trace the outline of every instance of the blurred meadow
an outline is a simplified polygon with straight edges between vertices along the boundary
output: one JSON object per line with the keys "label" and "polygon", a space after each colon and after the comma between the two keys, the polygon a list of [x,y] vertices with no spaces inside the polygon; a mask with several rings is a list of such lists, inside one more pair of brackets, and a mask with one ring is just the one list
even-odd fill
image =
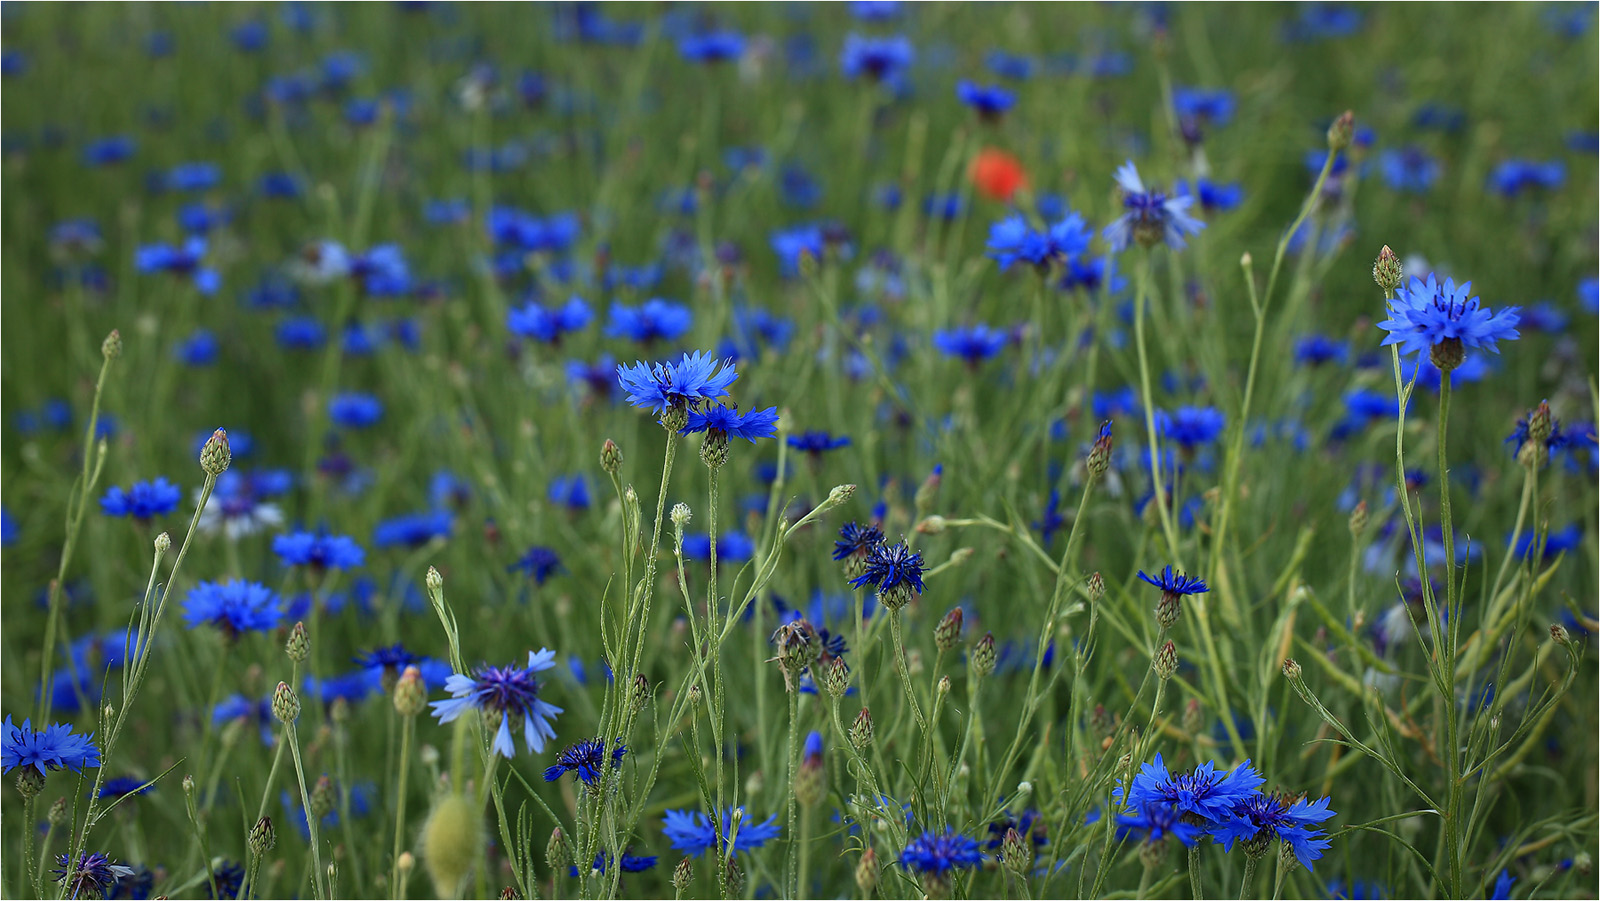
{"label": "blurred meadow", "polygon": [[0,892],[9,897],[1032,898],[1594,898],[1600,837],[1596,637],[1600,81],[1594,4],[463,4],[7,4],[0,8],[0,589],[3,593]]}

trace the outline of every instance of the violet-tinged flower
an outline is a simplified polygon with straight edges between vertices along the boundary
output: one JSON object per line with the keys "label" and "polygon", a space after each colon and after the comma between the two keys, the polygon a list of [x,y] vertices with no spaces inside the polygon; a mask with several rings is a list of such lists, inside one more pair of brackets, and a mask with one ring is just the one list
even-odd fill
{"label": "violet-tinged flower", "polygon": [[1209,832],[1229,852],[1235,842],[1256,840],[1281,841],[1289,844],[1298,860],[1309,870],[1331,844],[1322,838],[1323,832],[1309,827],[1335,816],[1328,808],[1330,798],[1325,798],[1312,802],[1302,799],[1289,805],[1281,795],[1253,793],[1244,797],[1220,821],[1214,820]]}
{"label": "violet-tinged flower", "polygon": [[608,752],[605,741],[594,738],[585,739],[562,750],[557,757],[557,763],[547,768],[544,773],[545,782],[554,782],[567,772],[575,772],[583,783],[592,787],[598,783],[607,764],[613,767],[619,767],[627,749],[619,738]]}
{"label": "violet-tinged flower", "polygon": [[[1127,793],[1127,805],[1131,808],[1142,808],[1146,803],[1157,802],[1175,805],[1180,814],[1193,814],[1212,823],[1224,821],[1235,807],[1254,794],[1265,780],[1247,759],[1231,771],[1219,771],[1213,762],[1208,761],[1187,773],[1169,774],[1158,751],[1153,762],[1143,764]],[[1122,791],[1120,787],[1113,792],[1113,798],[1121,798]]]}
{"label": "violet-tinged flower", "polygon": [[926,831],[908,843],[900,858],[901,866],[925,876],[932,876],[938,879],[947,878],[952,871],[959,869],[970,869],[981,864],[983,856],[977,841],[967,836],[954,832],[948,825],[942,833]]}
{"label": "violet-tinged flower", "polygon": [[1173,804],[1156,799],[1148,799],[1131,806],[1131,811],[1117,816],[1117,834],[1119,839],[1133,833],[1151,844],[1162,842],[1170,834],[1187,846],[1193,846],[1204,832],[1201,828],[1182,819],[1182,812]]}
{"label": "violet-tinged flower", "polygon": [[525,743],[531,753],[540,753],[555,734],[550,722],[564,710],[539,698],[542,686],[535,674],[554,667],[555,653],[546,649],[529,653],[527,667],[480,667],[472,675],[452,674],[444,686],[454,696],[450,699],[431,702],[433,714],[441,723],[453,721],[470,709],[477,709],[484,718],[486,727],[494,731],[492,750],[509,759],[516,753],[511,730],[519,727],[523,732]]}
{"label": "violet-tinged flower", "polygon": [[68,896],[75,899],[84,898],[99,898],[105,896],[120,878],[133,875],[134,870],[129,867],[113,863],[108,856],[98,851],[83,855],[73,862],[66,853],[56,857],[57,866],[52,872],[58,884],[66,888]]}
{"label": "violet-tinged flower", "polygon": [[1132,162],[1128,160],[1117,172],[1115,178],[1123,193],[1124,214],[1104,229],[1103,236],[1111,246],[1112,252],[1123,252],[1135,242],[1147,248],[1163,242],[1172,249],[1181,249],[1185,246],[1184,235],[1197,233],[1205,228],[1205,224],[1188,213],[1193,197],[1170,197],[1158,190],[1147,190]]}

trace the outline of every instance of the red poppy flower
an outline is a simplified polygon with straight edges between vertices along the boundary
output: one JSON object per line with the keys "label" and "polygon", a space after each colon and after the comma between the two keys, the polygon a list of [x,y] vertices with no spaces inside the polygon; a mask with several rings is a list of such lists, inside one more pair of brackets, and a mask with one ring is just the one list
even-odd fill
{"label": "red poppy flower", "polygon": [[969,176],[975,187],[990,199],[1008,202],[1017,190],[1026,188],[1028,184],[1027,176],[1021,164],[1016,158],[1001,150],[985,149],[976,156],[969,171]]}

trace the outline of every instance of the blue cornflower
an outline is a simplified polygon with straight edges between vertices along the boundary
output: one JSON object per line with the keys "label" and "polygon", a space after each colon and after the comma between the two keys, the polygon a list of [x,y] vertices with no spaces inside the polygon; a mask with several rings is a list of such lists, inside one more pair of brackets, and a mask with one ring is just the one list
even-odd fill
{"label": "blue cornflower", "polygon": [[127,776],[111,777],[103,781],[97,797],[102,799],[111,798],[118,798],[129,795],[144,794],[154,787],[145,779]]}
{"label": "blue cornflower", "polygon": [[286,350],[309,350],[321,347],[326,339],[325,327],[313,316],[294,316],[282,320],[276,327],[274,333],[278,344]]}
{"label": "blue cornflower", "polygon": [[852,440],[847,436],[833,436],[825,431],[808,431],[795,435],[789,435],[786,440],[789,447],[815,456],[819,456],[826,451],[850,446]]}
{"label": "blue cornflower", "polygon": [[590,483],[585,475],[579,473],[571,475],[556,475],[551,478],[546,496],[550,503],[575,511],[587,510],[591,504]]}
{"label": "blue cornflower", "polygon": [[[671,841],[673,850],[692,855],[700,855],[714,846],[727,844],[735,808],[726,808],[720,818],[720,837],[705,813],[685,810],[666,810],[663,819],[663,834]],[[761,822],[742,821],[732,843],[732,851],[753,851],[780,835],[781,827],[775,824],[776,814]]]}
{"label": "blue cornflower", "polygon": [[948,878],[952,871],[959,869],[970,869],[981,864],[983,856],[977,841],[965,835],[956,833],[948,825],[942,833],[926,831],[908,843],[899,860],[902,866],[924,876],[942,880]]}
{"label": "blue cornflower", "polygon": [[371,651],[357,655],[351,659],[369,675],[375,674],[386,692],[390,689],[405,667],[420,663],[423,660],[397,643],[390,646],[380,646]]}
{"label": "blue cornflower", "polygon": [[[1137,573],[1140,579],[1160,589],[1165,593],[1177,595],[1191,595],[1210,591],[1202,578],[1188,577],[1181,573],[1175,573],[1169,564],[1158,577],[1153,578],[1141,570]],[[1156,762],[1159,764],[1159,753]]]}
{"label": "blue cornflower", "polygon": [[1044,544],[1049,545],[1056,531],[1066,526],[1066,521],[1059,511],[1060,494],[1058,490],[1051,489],[1040,520],[1034,521],[1032,527],[1039,530]]}
{"label": "blue cornflower", "polygon": [[914,49],[909,39],[904,36],[881,37],[863,36],[853,32],[847,35],[841,54],[841,69],[846,78],[855,79],[864,74],[878,82],[892,80],[910,65],[914,57]]}
{"label": "blue cornflower", "polygon": [[1243,189],[1239,183],[1219,184],[1205,178],[1198,178],[1192,191],[1187,181],[1179,180],[1174,187],[1174,195],[1180,198],[1194,196],[1199,202],[1202,209],[1209,212],[1222,212],[1234,209],[1243,202]]}
{"label": "blue cornflower", "polygon": [[364,550],[349,536],[329,535],[323,532],[294,532],[275,536],[272,543],[272,550],[286,566],[309,566],[319,570],[326,569],[350,569],[364,564]]}
{"label": "blue cornflower", "polygon": [[[1516,444],[1511,453],[1515,458],[1519,455],[1523,447],[1530,439],[1529,429],[1530,423],[1540,411],[1536,410],[1518,419],[1515,428],[1505,440],[1506,444]],[[1562,430],[1559,420],[1549,415],[1546,407],[1542,412],[1549,420],[1549,433],[1545,441],[1545,449],[1553,454],[1568,443],[1569,438]]]}
{"label": "blue cornflower", "polygon": [[1253,792],[1241,799],[1223,819],[1214,821],[1209,833],[1229,851],[1235,841],[1267,840],[1287,842],[1301,864],[1309,870],[1331,844],[1322,838],[1323,832],[1308,827],[1336,815],[1328,809],[1329,798],[1311,802],[1301,799],[1289,805],[1281,795]]}
{"label": "blue cornflower", "polygon": [[542,683],[533,675],[554,667],[555,653],[542,648],[537,652],[529,652],[527,667],[480,667],[472,675],[452,674],[444,686],[454,696],[447,700],[431,702],[433,713],[442,723],[453,721],[469,709],[477,709],[483,715],[486,727],[495,730],[492,749],[509,759],[516,754],[511,729],[521,727],[529,752],[542,753],[547,741],[556,737],[550,722],[564,710],[538,698]]}
{"label": "blue cornflower", "polygon": [[932,340],[935,347],[946,355],[961,358],[971,367],[976,367],[982,362],[998,354],[1010,340],[1008,332],[980,323],[972,326],[936,331]]}
{"label": "blue cornflower", "polygon": [[1117,835],[1120,840],[1131,833],[1142,834],[1143,840],[1152,843],[1162,842],[1170,834],[1187,846],[1194,846],[1203,833],[1199,826],[1182,821],[1182,814],[1174,804],[1155,799],[1147,799],[1135,805],[1130,805],[1133,811],[1117,815]]}
{"label": "blue cornflower", "polygon": [[1348,360],[1348,344],[1317,334],[1305,335],[1297,341],[1295,348],[1295,358],[1297,363],[1314,366],[1330,362],[1342,364]]}
{"label": "blue cornflower", "polygon": [[453,518],[449,511],[435,510],[397,516],[381,521],[373,530],[373,546],[380,548],[399,546],[420,547],[435,538],[448,538],[453,530]]}
{"label": "blue cornflower", "polygon": [[909,601],[913,593],[920,595],[923,590],[923,559],[921,553],[913,552],[903,539],[892,545],[880,541],[870,547],[866,554],[864,571],[850,582],[853,587],[859,588],[869,584],[875,586],[880,602],[891,609],[896,609]]}
{"label": "blue cornflower", "polygon": [[[620,867],[623,873],[634,873],[647,871],[655,866],[658,860],[658,856],[635,856],[624,852],[621,857]],[[607,869],[607,864],[611,857],[610,852],[602,851],[597,853],[593,866],[593,872],[604,873]],[[569,865],[569,878],[578,878],[579,872],[576,865]]]}
{"label": "blue cornflower", "polygon": [[1516,880],[1507,870],[1503,869],[1496,879],[1490,895],[1490,901],[1509,901],[1511,887]]}
{"label": "blue cornflower", "polygon": [[1510,159],[1499,164],[1492,171],[1487,182],[1491,189],[1507,197],[1513,197],[1525,190],[1538,189],[1551,190],[1561,186],[1565,178],[1565,164],[1555,159],[1543,163],[1518,159]]}
{"label": "blue cornflower", "polygon": [[1016,97],[1014,93],[998,85],[980,85],[964,79],[958,82],[956,93],[958,99],[974,109],[983,120],[996,122],[1001,116],[1015,105]]}
{"label": "blue cornflower", "polygon": [[676,363],[659,363],[652,365],[641,362],[616,367],[620,384],[628,392],[627,401],[637,408],[663,413],[670,409],[697,409],[702,401],[715,400],[728,394],[727,389],[738,376],[735,367],[703,352],[685,355]]}
{"label": "blue cornflower", "polygon": [[561,571],[562,567],[559,556],[554,549],[541,546],[532,546],[522,557],[507,567],[508,572],[521,570],[537,584],[542,585],[551,575]]}
{"label": "blue cornflower", "polygon": [[409,268],[400,248],[392,243],[375,246],[349,260],[349,276],[358,281],[366,295],[376,297],[400,297],[408,294],[411,284]]}
{"label": "blue cornflower", "polygon": [[678,46],[680,54],[684,59],[693,62],[714,63],[738,58],[744,54],[745,38],[736,31],[726,30],[686,36],[680,39]]}
{"label": "blue cornflower", "polygon": [[66,769],[80,773],[84,767],[100,767],[100,753],[93,743],[93,734],[83,735],[75,734],[70,725],[54,724],[41,731],[31,729],[31,720],[26,719],[21,727],[15,726],[8,714],[0,731],[0,773],[9,773],[16,767],[32,767],[41,777],[49,770]]}
{"label": "blue cornflower", "polygon": [[630,307],[613,302],[604,335],[613,338],[624,338],[646,344],[659,340],[675,340],[689,331],[693,318],[688,306],[653,297],[638,307]]}
{"label": "blue cornflower", "polygon": [[[1564,552],[1572,550],[1582,544],[1584,535],[1582,524],[1574,521],[1562,530],[1550,532],[1546,535],[1542,550],[1543,557],[1549,560]],[[1523,531],[1517,539],[1512,551],[1515,557],[1525,559],[1531,556],[1535,547],[1536,531]],[[1512,535],[1508,534],[1507,543],[1511,546]]]}
{"label": "blue cornflower", "polygon": [[270,745],[273,739],[272,731],[275,719],[271,709],[271,698],[266,697],[253,701],[240,694],[235,694],[218,703],[212,711],[212,722],[215,727],[239,719],[251,721],[257,725],[261,742]]}
{"label": "blue cornflower", "polygon": [[867,22],[884,22],[891,21],[901,16],[905,5],[901,0],[852,0],[849,4],[850,12],[856,19]]}
{"label": "blue cornflower", "polygon": [[1448,342],[1454,342],[1455,347],[1485,348],[1498,354],[1497,341],[1517,339],[1518,307],[1507,307],[1496,313],[1481,305],[1480,298],[1470,295],[1471,282],[1464,283],[1458,288],[1451,278],[1440,285],[1436,276],[1430,272],[1426,281],[1413,277],[1408,285],[1397,289],[1395,299],[1389,304],[1390,318],[1378,323],[1378,327],[1390,333],[1382,342],[1383,346],[1398,344],[1401,355],[1430,350]]}
{"label": "blue cornflower", "polygon": [[[747,562],[753,556],[755,549],[754,543],[743,531],[732,529],[721,534],[717,541],[717,555],[719,564]],[[709,533],[685,534],[683,545],[683,554],[689,559],[709,561],[711,544]]]}
{"label": "blue cornflower", "polygon": [[553,782],[569,771],[575,771],[583,783],[592,787],[597,784],[608,761],[612,767],[619,767],[627,749],[620,739],[616,740],[612,749],[608,753],[605,741],[594,737],[570,745],[558,754],[556,764],[547,768],[544,773],[545,782]]}
{"label": "blue cornflower", "polygon": [[189,591],[185,599],[183,616],[186,626],[192,629],[207,624],[214,625],[229,638],[237,638],[240,633],[251,631],[270,631],[279,625],[282,615],[280,598],[275,592],[260,583],[235,579],[225,583],[201,582]]}
{"label": "blue cornflower", "polygon": [[839,533],[840,537],[836,542],[832,560],[839,561],[854,557],[865,558],[873,549],[883,543],[885,539],[884,533],[876,526],[869,524],[864,526],[852,521],[842,526]]}
{"label": "blue cornflower", "polygon": [[1177,444],[1186,451],[1192,451],[1199,446],[1213,442],[1221,435],[1226,423],[1226,416],[1220,411],[1211,407],[1194,407],[1184,406],[1170,413],[1164,410],[1155,411],[1154,419],[1158,434]]}
{"label": "blue cornflower", "polygon": [[217,185],[221,178],[221,167],[214,163],[204,162],[191,162],[177,165],[167,172],[164,178],[164,186],[172,190],[181,191],[196,191],[207,190]]}
{"label": "blue cornflower", "polygon": [[1220,127],[1229,123],[1235,111],[1235,99],[1232,91],[1225,89],[1206,89],[1186,87],[1177,87],[1173,94],[1173,107],[1180,119],[1202,120],[1213,126]]}
{"label": "blue cornflower", "polygon": [[1380,160],[1383,176],[1390,187],[1396,190],[1424,194],[1438,178],[1441,168],[1439,162],[1418,146],[1410,145],[1403,148],[1387,150],[1381,155]]}
{"label": "blue cornflower", "polygon": [[15,519],[8,508],[0,507],[0,544],[7,547],[15,545],[20,537],[20,529]]}
{"label": "blue cornflower", "polygon": [[214,295],[221,285],[221,275],[215,270],[201,265],[208,248],[207,240],[200,236],[191,236],[180,246],[161,244],[139,246],[135,254],[136,270],[145,273],[164,271],[190,278],[198,291],[204,296]]}
{"label": "blue cornflower", "polygon": [[131,135],[117,135],[93,141],[84,147],[82,158],[85,165],[95,167],[120,163],[132,157],[136,151],[137,143]]}
{"label": "blue cornflower", "polygon": [[1128,211],[1103,230],[1103,236],[1111,246],[1113,252],[1123,252],[1135,242],[1147,248],[1162,242],[1175,250],[1185,247],[1184,235],[1197,233],[1205,228],[1205,224],[1188,213],[1193,197],[1168,197],[1161,191],[1146,189],[1133,163],[1127,160],[1116,173],[1115,179],[1123,192],[1123,206]]}
{"label": "blue cornflower", "polygon": [[383,403],[374,395],[357,392],[343,392],[335,395],[329,402],[328,407],[329,416],[335,424],[349,428],[367,428],[377,423],[381,418],[384,411]]}
{"label": "blue cornflower", "polygon": [[[1265,778],[1246,760],[1231,771],[1218,771],[1214,763],[1209,761],[1195,768],[1192,772],[1173,775],[1168,773],[1159,751],[1153,761],[1142,766],[1126,795],[1126,803],[1129,808],[1141,809],[1150,804],[1174,804],[1179,814],[1192,814],[1212,823],[1225,822],[1236,805],[1255,795]],[[1113,792],[1113,798],[1121,798],[1123,793],[1120,787]]]}
{"label": "blue cornflower", "polygon": [[215,363],[219,353],[220,345],[214,333],[208,329],[198,328],[189,337],[176,343],[173,348],[173,356],[184,364],[193,367],[209,366]]}
{"label": "blue cornflower", "polygon": [[821,261],[826,246],[821,227],[814,225],[801,225],[793,228],[775,231],[769,238],[770,246],[778,257],[781,276],[792,279],[799,275],[802,256],[809,256],[815,261]]}
{"label": "blue cornflower", "polygon": [[778,415],[775,407],[740,414],[736,409],[717,404],[689,412],[687,424],[678,431],[684,435],[705,431],[709,437],[723,439],[730,437],[744,438],[754,445],[758,437],[775,437]]}
{"label": "blue cornflower", "polygon": [[231,541],[282,524],[283,516],[278,506],[266,499],[285,493],[292,484],[292,476],[285,470],[263,470],[246,473],[231,467],[217,478],[213,491],[200,515],[198,526],[200,530],[209,534],[221,530]]}
{"label": "blue cornflower", "polygon": [[988,52],[985,56],[985,66],[992,72],[1001,77],[1019,81],[1030,79],[1035,62],[1029,57],[996,49]]}
{"label": "blue cornflower", "polygon": [[64,886],[70,898],[103,898],[121,878],[134,875],[134,870],[129,867],[113,863],[107,855],[99,852],[91,852],[73,861],[65,853],[56,857],[57,867],[52,870],[58,884]]}
{"label": "blue cornflower", "polygon": [[559,344],[565,333],[581,330],[588,325],[592,317],[589,306],[579,297],[573,296],[561,307],[545,307],[531,301],[520,309],[513,309],[508,313],[507,320],[508,329],[514,334],[552,344]]}
{"label": "blue cornflower", "polygon": [[1069,213],[1042,232],[1032,229],[1021,214],[1013,214],[990,227],[986,253],[1000,263],[1002,271],[1019,261],[1026,262],[1043,271],[1057,264],[1066,266],[1070,259],[1087,251],[1092,234],[1082,216],[1076,213]]}
{"label": "blue cornflower", "polygon": [[181,498],[181,490],[163,476],[151,481],[136,482],[126,490],[118,486],[112,486],[100,500],[102,511],[110,516],[128,516],[138,520],[145,520],[174,511]]}

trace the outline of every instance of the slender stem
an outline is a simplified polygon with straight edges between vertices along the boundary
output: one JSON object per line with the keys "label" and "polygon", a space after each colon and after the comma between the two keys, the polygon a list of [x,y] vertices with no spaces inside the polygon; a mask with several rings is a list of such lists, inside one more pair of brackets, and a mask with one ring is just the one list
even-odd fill
{"label": "slender stem", "polygon": [[787,828],[791,839],[790,852],[787,856],[787,870],[785,883],[790,887],[789,897],[796,898],[802,897],[799,890],[798,858],[803,852],[804,837],[796,830],[797,800],[795,788],[799,770],[798,712],[799,692],[796,688],[787,691],[789,704],[788,768],[787,772],[790,789],[787,793]]}
{"label": "slender stem", "polygon": [[290,746],[301,795],[302,803],[308,827],[313,867],[312,882],[314,893],[319,900],[328,897],[325,885],[326,874],[321,863],[318,817],[314,815],[305,776],[302,758],[298,744],[297,731],[293,722],[285,722],[285,736]]}
{"label": "slender stem", "polygon": [[1446,615],[1442,619],[1440,633],[1436,638],[1436,646],[1442,649],[1444,692],[1443,704],[1446,718],[1448,777],[1448,806],[1444,827],[1451,891],[1457,897],[1462,897],[1464,890],[1461,855],[1461,814],[1465,779],[1461,771],[1460,715],[1455,700],[1456,668],[1455,663],[1456,643],[1454,639],[1460,620],[1453,534],[1453,525],[1447,457],[1447,431],[1453,373],[1448,369],[1441,369],[1437,448],[1440,485],[1441,520],[1445,560]]}
{"label": "slender stem", "polygon": [[900,615],[901,611],[897,608],[891,611],[889,618],[895,649],[896,661],[901,680],[910,708],[919,727],[925,731],[928,727],[916,698],[914,686],[907,662],[903,642]]}
{"label": "slender stem", "polygon": [[1276,869],[1276,874],[1273,897],[1273,901],[1277,901],[1281,900],[1283,887],[1288,870],[1283,860],[1280,848]]}
{"label": "slender stem", "polygon": [[[23,824],[24,846],[22,859],[24,863],[24,872],[28,861],[32,860],[34,856],[34,844],[36,829],[36,806],[37,796],[26,798]],[[39,897],[43,898],[42,879],[43,868],[41,866],[37,893]]]}
{"label": "slender stem", "polygon": [[1197,840],[1188,850],[1187,860],[1188,870],[1192,893],[1192,897],[1198,901],[1203,898],[1201,877],[1200,844]]}
{"label": "slender stem", "polygon": [[1156,867],[1145,864],[1142,868],[1142,873],[1135,898],[1143,900],[1147,897],[1150,884]]}
{"label": "slender stem", "polygon": [[396,803],[397,807],[390,881],[391,899],[400,899],[404,898],[404,890],[399,878],[399,861],[402,851],[406,812],[407,788],[407,781],[410,759],[410,748],[414,725],[414,716],[403,716],[401,724],[401,742]]}
{"label": "slender stem", "polygon": [[809,897],[809,864],[810,836],[812,812],[809,806],[801,809],[800,820],[799,859],[796,898]]}
{"label": "slender stem", "polygon": [[[1158,734],[1158,721],[1167,682],[1167,679],[1157,679],[1148,730],[1142,741],[1137,761],[1142,762],[1153,747]],[[1160,647],[1158,643],[1156,653],[1160,653]],[[1158,638],[1158,642],[1165,640]]]}
{"label": "slender stem", "polygon": [[1173,564],[1182,569],[1178,538],[1167,499],[1161,473],[1162,466],[1160,460],[1156,429],[1144,325],[1150,269],[1150,257],[1147,251],[1140,260],[1134,304],[1136,345],[1139,366],[1142,402],[1144,407],[1152,484],[1151,502],[1156,505]]}
{"label": "slender stem", "polygon": [[1247,853],[1244,872],[1239,895],[1241,901],[1252,898],[1252,891],[1255,874],[1258,862],[1258,857]]}

